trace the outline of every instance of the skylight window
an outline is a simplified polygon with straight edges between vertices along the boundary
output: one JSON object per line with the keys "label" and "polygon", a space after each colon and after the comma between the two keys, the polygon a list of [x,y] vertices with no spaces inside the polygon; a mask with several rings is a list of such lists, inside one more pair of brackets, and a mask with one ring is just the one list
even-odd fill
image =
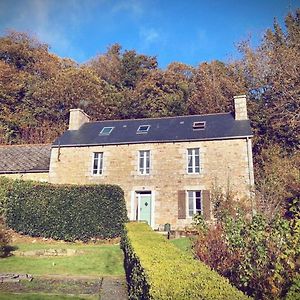
{"label": "skylight window", "polygon": [[194,122],[193,125],[193,130],[204,130],[206,125],[206,122],[204,121],[197,121],[199,122]]}
{"label": "skylight window", "polygon": [[114,128],[115,127],[103,127],[100,133],[98,134],[101,135],[110,135],[110,134]]}
{"label": "skylight window", "polygon": [[143,134],[148,132],[150,128],[150,125],[140,125],[137,131],[137,134]]}

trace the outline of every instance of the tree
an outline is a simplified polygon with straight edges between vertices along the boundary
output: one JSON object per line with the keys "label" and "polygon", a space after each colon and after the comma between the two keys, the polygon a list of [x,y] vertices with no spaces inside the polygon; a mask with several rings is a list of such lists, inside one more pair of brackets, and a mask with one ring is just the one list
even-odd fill
{"label": "tree", "polygon": [[289,13],[286,19],[286,33],[282,30],[275,20],[273,30],[268,30],[265,35],[261,46],[254,50],[250,48],[249,43],[241,43],[240,49],[244,56],[241,64],[247,88],[250,92],[251,97],[250,110],[250,115],[256,135],[260,137],[255,140],[255,152],[259,153],[264,148],[271,144],[277,144],[289,151],[299,150],[300,114],[300,49],[299,45],[300,37],[300,27],[299,16],[300,10],[297,10],[295,15]]}
{"label": "tree", "polygon": [[233,105],[233,96],[246,92],[245,91],[243,80],[239,75],[234,64],[230,64],[226,65],[225,63],[218,61],[213,61],[210,63],[203,63],[196,69],[193,81],[193,89],[188,104],[190,113],[195,114],[202,114],[224,112],[233,110],[232,103]]}

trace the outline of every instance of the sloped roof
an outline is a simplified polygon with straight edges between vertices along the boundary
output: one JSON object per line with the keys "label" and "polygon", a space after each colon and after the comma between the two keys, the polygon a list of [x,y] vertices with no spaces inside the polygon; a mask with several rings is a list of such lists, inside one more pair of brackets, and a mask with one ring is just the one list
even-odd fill
{"label": "sloped roof", "polygon": [[[54,142],[53,147],[89,146],[96,145],[109,145],[160,142],[198,141],[204,140],[227,139],[246,137],[252,136],[252,134],[249,120],[241,120],[237,121],[231,113],[224,113],[220,114],[200,115],[194,115],[174,117],[159,118],[124,120],[113,120],[85,123],[77,130],[68,130]],[[137,129],[142,125],[150,125],[149,132],[142,134],[137,134]],[[193,130],[193,123],[205,121],[205,129],[201,130]],[[115,127],[109,135],[98,135],[104,127]]]}
{"label": "sloped roof", "polygon": [[27,145],[0,145],[0,174],[9,173],[16,173],[45,172],[49,172],[51,145],[49,144]]}

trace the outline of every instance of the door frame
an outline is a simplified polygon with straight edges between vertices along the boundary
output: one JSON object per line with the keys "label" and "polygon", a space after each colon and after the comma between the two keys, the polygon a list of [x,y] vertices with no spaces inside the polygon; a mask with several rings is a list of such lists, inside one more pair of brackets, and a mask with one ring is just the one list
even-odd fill
{"label": "door frame", "polygon": [[[153,228],[155,228],[155,191],[151,189],[146,189],[145,188],[141,189],[133,190],[131,193],[131,220],[138,220],[139,222],[140,216],[140,198],[141,194],[149,194],[151,197],[150,223],[149,225]],[[137,212],[135,211],[136,203],[137,205]],[[137,204],[136,202],[136,197],[137,198]]]}

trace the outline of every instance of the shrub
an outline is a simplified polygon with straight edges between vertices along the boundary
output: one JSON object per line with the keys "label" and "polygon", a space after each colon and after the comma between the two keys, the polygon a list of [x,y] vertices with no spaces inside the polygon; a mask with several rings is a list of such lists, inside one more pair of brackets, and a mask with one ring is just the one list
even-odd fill
{"label": "shrub", "polygon": [[7,196],[8,192],[12,186],[13,182],[14,181],[5,177],[0,177],[0,216],[4,217],[6,212]]}
{"label": "shrub", "polygon": [[10,236],[8,233],[6,228],[2,217],[0,217],[0,257],[6,257],[9,253],[11,249],[12,248],[8,245],[10,241]]}
{"label": "shrub", "polygon": [[293,283],[288,292],[286,296],[285,300],[300,300],[300,275],[299,272],[295,278],[294,277]]}
{"label": "shrub", "polygon": [[7,196],[8,200],[7,203],[6,222],[9,227],[19,232],[33,236],[38,236],[71,241],[78,239],[85,241],[91,238],[112,238],[120,236],[122,232],[124,223],[127,219],[126,210],[123,192],[120,187],[111,185],[56,185],[27,181],[15,180]]}
{"label": "shrub", "polygon": [[152,231],[150,227],[143,223],[128,223],[126,226],[126,233],[122,239],[122,247],[124,251],[125,259],[125,269],[128,282],[130,299],[178,299],[182,300],[187,299],[250,299],[228,283],[228,280],[222,277],[201,262],[197,261],[190,255],[178,249],[162,236]]}
{"label": "shrub", "polygon": [[208,265],[222,275],[228,278],[230,282],[249,295],[253,296],[257,299],[275,299],[282,297],[296,272],[296,261],[299,256],[300,247],[299,240],[300,230],[299,221],[294,220],[290,221],[278,216],[271,221],[266,220],[263,216],[257,215],[252,218],[247,220],[241,211],[233,216],[229,215],[225,216],[214,226],[203,232],[199,232],[199,236],[194,245],[194,250],[199,259]]}

